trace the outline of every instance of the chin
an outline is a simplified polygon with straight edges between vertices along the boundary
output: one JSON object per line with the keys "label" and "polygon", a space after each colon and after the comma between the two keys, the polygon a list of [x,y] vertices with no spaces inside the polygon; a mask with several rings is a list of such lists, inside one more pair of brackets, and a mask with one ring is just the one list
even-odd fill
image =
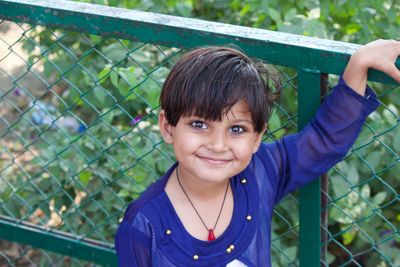
{"label": "chin", "polygon": [[[211,170],[212,171],[208,171],[208,175],[206,176],[201,176],[201,180],[206,181],[204,182],[215,183],[221,183],[227,181],[227,180],[237,174],[228,173],[219,175],[220,174],[216,174]],[[215,175],[212,174],[214,173]]]}

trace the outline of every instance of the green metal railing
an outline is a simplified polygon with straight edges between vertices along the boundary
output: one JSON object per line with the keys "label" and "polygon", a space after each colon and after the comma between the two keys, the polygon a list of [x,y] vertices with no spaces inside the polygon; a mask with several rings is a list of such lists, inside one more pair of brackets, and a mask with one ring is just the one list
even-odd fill
{"label": "green metal railing", "polygon": [[[339,75],[358,45],[205,21],[67,1],[0,0],[0,141],[0,239],[12,241],[7,246],[18,248],[23,256],[10,256],[6,249],[0,249],[0,259],[13,266],[28,254],[23,244],[38,248],[42,264],[85,265],[79,259],[102,265],[116,265],[116,259],[113,247],[113,236],[127,204],[163,173],[173,160],[171,149],[162,142],[156,128],[159,89],[169,70],[186,49],[208,45],[235,45],[251,56],[261,59],[283,79],[284,96],[271,119],[265,141],[271,141],[305,126],[318,107],[329,86],[328,74]],[[326,176],[301,189],[298,197],[290,194],[275,210],[272,238],[272,252],[275,266],[317,266],[324,265],[363,266],[367,263],[371,266],[400,266],[399,233],[400,210],[396,206],[399,200],[400,184],[396,175],[400,170],[400,140],[398,88],[393,80],[381,73],[370,71],[369,80],[387,84],[378,97],[383,105],[368,121],[350,154]],[[72,257],[71,259],[59,258],[50,252]],[[20,65],[19,70],[9,69],[10,64]],[[6,34],[15,31],[14,38]]]}

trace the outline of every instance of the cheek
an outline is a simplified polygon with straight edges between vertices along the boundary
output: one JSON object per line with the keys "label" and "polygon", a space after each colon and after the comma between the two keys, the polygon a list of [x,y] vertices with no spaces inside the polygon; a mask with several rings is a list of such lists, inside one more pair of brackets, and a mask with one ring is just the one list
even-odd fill
{"label": "cheek", "polygon": [[193,137],[193,136],[186,134],[187,135],[183,135],[175,136],[174,147],[175,153],[178,154],[183,154],[192,153],[199,147],[200,143],[198,139]]}
{"label": "cheek", "polygon": [[250,140],[244,140],[240,142],[237,142],[235,146],[235,151],[236,157],[244,160],[246,159],[251,158],[252,155],[254,151],[253,152],[255,145],[256,147],[256,141],[252,139]]}
{"label": "cheek", "polygon": [[235,152],[235,155],[237,167],[239,167],[242,169],[246,167],[250,162],[253,154],[252,151],[253,150],[248,147],[250,146],[245,146],[247,147],[242,147],[241,149],[237,149]]}

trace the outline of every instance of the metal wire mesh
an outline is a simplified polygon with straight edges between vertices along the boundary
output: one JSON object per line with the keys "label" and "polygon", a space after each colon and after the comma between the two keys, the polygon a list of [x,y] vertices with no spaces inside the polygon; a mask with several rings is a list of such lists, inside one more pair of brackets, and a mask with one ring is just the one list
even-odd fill
{"label": "metal wire mesh", "polygon": [[[162,142],[157,130],[158,97],[161,85],[171,67],[183,53],[182,49],[65,31],[39,26],[0,21],[0,143],[0,214],[10,217],[16,222],[25,221],[70,233],[78,240],[94,239],[113,247],[113,238],[125,206],[161,175],[174,161],[171,148]],[[400,91],[395,87],[379,95],[383,106],[370,117],[351,153],[329,173],[330,187],[323,195],[328,198],[329,224],[322,227],[328,237],[324,245],[328,247],[328,258],[322,262],[327,266],[400,266],[398,228],[400,217],[397,203],[399,190],[397,174],[400,170],[399,156],[400,150],[399,103],[393,100]],[[298,204],[296,195],[289,195],[275,208],[272,235],[272,253],[274,266],[298,266]],[[284,95],[271,118],[265,141],[272,141],[297,130],[296,70],[269,65],[283,79]],[[22,258],[31,265],[87,265],[84,261],[68,259],[44,251],[34,252],[19,244],[3,242],[0,254],[0,264],[19,265]],[[17,247],[18,255],[10,254],[8,247]],[[45,255],[37,259],[33,254]]]}
{"label": "metal wire mesh", "polygon": [[[398,206],[399,196],[400,146],[399,107],[398,99],[399,87],[386,87],[384,90],[378,90],[381,107],[369,117],[363,131],[350,152],[345,159],[332,169],[329,176],[331,185],[329,192],[323,192],[329,199],[328,209],[330,217],[328,230],[328,245],[330,253],[336,257],[332,264],[339,263],[344,266],[400,266],[399,243],[399,210]],[[381,85],[375,84],[374,87],[379,88]]]}
{"label": "metal wire mesh", "polygon": [[[164,172],[174,161],[171,148],[163,144],[157,130],[158,97],[161,85],[171,67],[184,51],[179,49],[62,31],[2,21],[1,28],[11,27],[15,36],[14,40],[7,35],[0,36],[1,50],[0,69],[3,81],[1,97],[1,138],[2,142],[0,180],[1,214],[11,217],[16,221],[22,220],[72,233],[79,239],[92,238],[112,245],[113,237],[125,206]],[[278,213],[276,234],[273,244],[277,255],[283,254],[281,262],[294,262],[297,254],[286,255],[285,238],[294,244],[297,238],[293,218],[287,219],[283,212]],[[279,105],[271,121],[269,140],[275,139],[295,129],[295,114]],[[13,65],[20,66],[17,73],[4,68],[12,57]],[[291,209],[298,209],[294,198],[289,198],[282,203],[290,203]],[[293,86],[288,82],[285,87]],[[297,111],[294,105],[292,111]]]}
{"label": "metal wire mesh", "polygon": [[72,266],[76,267],[81,266],[90,267],[95,265],[85,261],[76,259],[58,254],[53,253],[43,250],[36,249],[29,246],[7,241],[0,241],[0,266],[16,266],[20,267],[43,266]]}
{"label": "metal wire mesh", "polygon": [[[6,35],[1,36],[1,70],[3,83],[1,97],[1,177],[1,214],[11,217],[16,221],[22,220],[72,233],[79,239],[90,238],[108,243],[112,246],[114,234],[125,206],[166,170],[174,161],[171,149],[161,142],[157,129],[158,98],[160,87],[170,68],[183,52],[178,49],[62,31],[16,23],[2,22],[2,28],[9,27],[19,34],[13,39]],[[273,118],[270,138],[278,138],[288,131],[280,125],[293,123],[293,116],[280,106]],[[278,213],[284,225],[279,226],[279,233],[273,244],[278,254],[285,253],[286,249],[279,244],[285,236],[292,235],[289,239],[295,241],[296,228],[291,229],[293,221]],[[15,73],[4,68],[10,58],[21,69]],[[282,257],[289,262],[294,261],[294,255]],[[21,44],[24,49],[20,51]]]}

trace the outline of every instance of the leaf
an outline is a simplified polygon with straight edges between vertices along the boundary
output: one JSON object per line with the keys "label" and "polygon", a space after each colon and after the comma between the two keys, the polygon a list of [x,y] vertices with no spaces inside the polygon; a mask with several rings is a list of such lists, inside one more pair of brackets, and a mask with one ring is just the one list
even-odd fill
{"label": "leaf", "polygon": [[111,43],[111,44],[107,46],[102,49],[102,52],[107,59],[112,61],[113,63],[117,63],[121,61],[126,58],[127,54],[126,56],[125,48],[124,50],[119,43]]}
{"label": "leaf", "polygon": [[85,207],[85,209],[83,210],[91,212],[95,212],[99,210],[99,208],[98,204],[93,204],[95,203],[91,202]]}
{"label": "leaf", "polygon": [[344,173],[348,173],[349,171],[349,166],[347,162],[345,161],[340,161],[336,166],[340,171]]}
{"label": "leaf", "polygon": [[63,172],[68,173],[69,169],[70,169],[67,165],[62,162],[59,162],[59,166]]}
{"label": "leaf", "polygon": [[240,12],[240,16],[242,17],[246,15],[250,9],[250,5],[249,4],[245,4],[241,11]]}
{"label": "leaf", "polygon": [[150,105],[150,106],[154,107],[158,106],[159,102],[160,89],[160,85],[157,83],[152,79],[148,78],[142,83],[139,86],[136,90],[140,95],[146,99],[146,100]]}
{"label": "leaf", "polygon": [[118,88],[119,86],[118,75],[115,71],[111,71],[110,74],[111,83],[112,83],[114,87]]}
{"label": "leaf", "polygon": [[342,234],[343,241],[344,245],[347,245],[351,244],[354,239],[355,238],[357,234],[357,230],[351,230],[349,231],[348,231]]}
{"label": "leaf", "polygon": [[285,21],[290,21],[296,17],[297,13],[297,12],[296,8],[293,8],[291,9],[287,12],[284,14],[284,17]]}
{"label": "leaf", "polygon": [[92,176],[92,174],[88,171],[84,171],[79,174],[79,179],[85,187],[86,186],[87,186]]}
{"label": "leaf", "polygon": [[373,197],[372,202],[374,205],[378,206],[384,202],[386,198],[387,194],[387,192],[383,192],[385,191],[381,192],[380,192]]}
{"label": "leaf", "polygon": [[295,18],[297,19],[289,23],[287,23],[277,22],[278,28],[278,30],[283,32],[297,34],[302,34],[304,30],[303,22],[301,18]]}
{"label": "leaf", "polygon": [[332,184],[334,192],[336,197],[339,197],[344,195],[348,193],[350,189],[349,188],[349,184],[341,176],[337,175],[334,175],[332,179]]}
{"label": "leaf", "polygon": [[103,115],[103,119],[102,117],[103,122],[105,122],[109,124],[112,124],[112,120],[113,121],[115,117],[122,115],[123,115],[123,112],[119,109],[115,109]]}
{"label": "leaf", "polygon": [[104,37],[97,35],[92,34],[89,36],[92,43],[96,43],[100,41],[102,41],[100,40]]}
{"label": "leaf", "polygon": [[118,74],[121,78],[119,81],[117,89],[119,90],[119,92],[122,96],[126,96],[128,95],[130,96],[126,99],[129,100],[136,98],[135,94],[131,94],[130,91],[133,87],[137,85],[137,81],[134,67],[130,67],[128,68],[122,68],[118,70]]}
{"label": "leaf", "polygon": [[132,65],[132,67],[120,69],[118,72],[118,73],[124,81],[128,83],[130,87],[132,87],[137,84],[137,80],[135,72],[135,69]]}
{"label": "leaf", "polygon": [[345,33],[348,35],[356,34],[358,32],[362,29],[361,25],[356,23],[349,23],[351,24],[347,24],[344,28]]}
{"label": "leaf", "polygon": [[[159,81],[160,85],[164,82],[170,71],[171,70],[167,68],[163,66],[163,67],[158,68],[154,73],[153,71],[152,78],[155,79],[158,83]],[[159,87],[160,89],[160,86]]]}
{"label": "leaf", "polygon": [[193,7],[191,3],[192,2],[186,2],[182,3],[178,3],[176,6],[176,9],[178,13],[178,14],[184,17],[190,17],[192,13]]}
{"label": "leaf", "polygon": [[321,15],[321,19],[326,20],[326,18],[328,18],[330,14],[329,15],[330,11],[330,10],[328,1],[320,1],[320,6],[321,12],[320,10]]}
{"label": "leaf", "polygon": [[105,93],[103,88],[99,86],[96,86],[93,90],[95,98],[101,103],[99,104],[104,104],[107,96],[109,95]]}
{"label": "leaf", "polygon": [[351,165],[349,169],[348,168],[347,178],[350,182],[353,185],[358,184],[358,182],[360,178],[359,174],[358,176],[358,171],[356,167],[357,166]]}
{"label": "leaf", "polygon": [[130,194],[129,190],[125,189],[123,189],[118,192],[118,196],[123,197],[121,198],[128,197]]}
{"label": "leaf", "polygon": [[283,261],[284,262],[288,260],[288,258],[290,262],[294,261],[296,258],[297,251],[297,247],[295,246],[291,246],[284,249],[282,254],[281,256],[285,257],[282,259]]}
{"label": "leaf", "polygon": [[268,128],[270,131],[274,131],[280,128],[281,128],[281,122],[279,117],[277,113],[278,112],[273,112],[273,115],[272,113],[271,117],[268,122]]}
{"label": "leaf", "polygon": [[370,165],[372,165],[373,168],[377,168],[380,164],[382,159],[382,155],[380,151],[376,151],[376,150],[372,152],[366,157],[366,159]]}
{"label": "leaf", "polygon": [[322,38],[327,38],[327,34],[325,29],[325,25],[324,25],[317,20],[319,19],[312,19],[310,20],[309,20],[306,26],[307,35],[310,36]]}
{"label": "leaf", "polygon": [[279,12],[277,10],[270,7],[268,10],[268,12],[270,16],[273,20],[277,22],[280,21],[281,21],[281,17]]}
{"label": "leaf", "polygon": [[102,84],[106,81],[110,74],[111,67],[110,65],[106,65],[99,73],[97,79],[98,79],[100,84]]}
{"label": "leaf", "polygon": [[95,145],[92,141],[87,140],[84,142],[84,146],[90,149],[91,150],[95,150],[96,146]]}
{"label": "leaf", "polygon": [[361,196],[363,196],[363,197],[368,199],[369,198],[371,194],[371,190],[369,185],[367,184],[366,184],[362,187],[361,192]]}
{"label": "leaf", "polygon": [[358,192],[352,191],[345,197],[347,198],[345,198],[349,208],[353,210],[354,212],[355,210],[355,206],[356,208],[355,204],[359,201],[360,196],[359,196]]}

